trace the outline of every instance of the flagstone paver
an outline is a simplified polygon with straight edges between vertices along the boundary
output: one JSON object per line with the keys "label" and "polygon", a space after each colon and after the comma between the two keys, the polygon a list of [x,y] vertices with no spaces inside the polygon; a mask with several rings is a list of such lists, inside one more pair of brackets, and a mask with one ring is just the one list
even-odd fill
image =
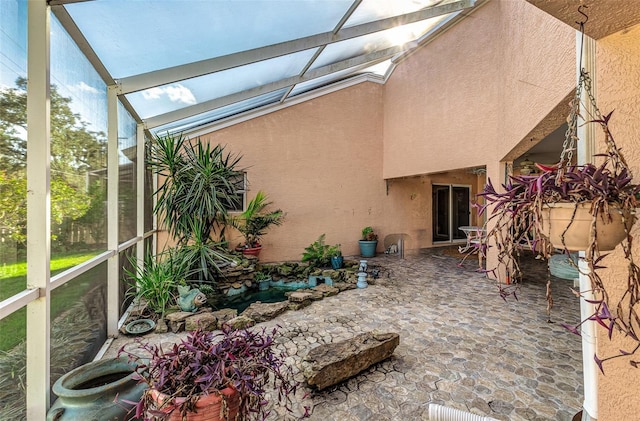
{"label": "flagstone paver", "polygon": [[[438,249],[429,249],[403,259],[387,255],[369,259],[369,268],[381,267],[382,276],[367,288],[345,291],[296,311],[289,311],[259,326],[279,326],[278,346],[289,355],[288,362],[294,366],[299,380],[304,381],[300,368],[301,359],[310,349],[320,345],[344,340],[373,329],[400,333],[400,343],[392,357],[371,367],[352,379],[319,392],[304,387],[297,393],[298,411],[307,405],[311,410],[310,420],[333,421],[428,420],[428,403],[436,403],[502,420],[570,421],[583,404],[581,339],[562,328],[560,322],[576,323],[579,317],[579,304],[569,291],[571,282],[555,278],[553,323],[547,322],[545,297],[546,268],[544,262],[532,259],[525,264],[527,275],[517,301],[503,301],[486,278],[473,270],[473,261],[458,268],[457,260]],[[175,341],[184,334],[151,335],[144,339],[166,342]],[[119,347],[131,338],[121,337],[115,341],[106,356],[112,356]],[[269,419],[278,420],[283,416],[275,411]]]}

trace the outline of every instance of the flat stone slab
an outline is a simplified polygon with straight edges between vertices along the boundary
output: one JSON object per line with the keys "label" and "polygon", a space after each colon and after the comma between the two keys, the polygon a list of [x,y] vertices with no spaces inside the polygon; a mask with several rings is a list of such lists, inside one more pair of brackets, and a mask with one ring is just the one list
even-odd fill
{"label": "flat stone slab", "polygon": [[321,345],[310,350],[303,359],[302,366],[303,373],[309,385],[321,389],[334,385],[354,376],[373,365],[391,356],[399,343],[399,334],[391,332],[385,333],[373,331],[360,334],[350,339],[334,343]]}
{"label": "flat stone slab", "polygon": [[218,328],[221,328],[223,323],[234,318],[238,316],[237,311],[238,310],[232,309],[223,309],[216,311],[212,312],[212,315],[215,316],[218,322]]}
{"label": "flat stone slab", "polygon": [[300,303],[312,299],[313,294],[306,292],[299,292],[297,291],[290,294],[288,298],[290,302]]}
{"label": "flat stone slab", "polygon": [[287,310],[289,305],[288,301],[282,301],[284,302],[268,303],[254,302],[242,312],[241,316],[246,316],[258,323],[264,322],[273,319]]}
{"label": "flat stone slab", "polygon": [[356,285],[353,283],[339,282],[335,282],[337,283],[334,283],[333,287],[338,288],[340,292],[342,292],[346,290],[355,289],[356,289]]}
{"label": "flat stone slab", "polygon": [[216,329],[218,325],[218,321],[216,317],[210,312],[193,315],[185,320],[185,330],[190,331],[194,331],[200,328],[206,331],[212,331]]}
{"label": "flat stone slab", "polygon": [[326,284],[321,284],[313,288],[314,291],[322,293],[323,297],[328,297],[336,295],[341,291],[337,288]]}
{"label": "flat stone slab", "polygon": [[242,329],[253,326],[255,325],[255,321],[248,317],[243,315],[241,315],[226,321],[222,324],[230,327],[234,329]]}

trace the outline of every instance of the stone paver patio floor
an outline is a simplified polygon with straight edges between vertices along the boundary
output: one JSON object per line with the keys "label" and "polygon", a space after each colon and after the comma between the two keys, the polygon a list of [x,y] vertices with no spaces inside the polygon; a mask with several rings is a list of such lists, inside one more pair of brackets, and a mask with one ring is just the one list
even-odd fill
{"label": "stone paver patio floor", "polygon": [[[581,338],[567,332],[559,323],[577,323],[579,316],[579,303],[570,293],[571,282],[554,278],[554,300],[553,323],[547,323],[545,293],[546,271],[545,261],[527,260],[525,281],[517,300],[503,301],[483,274],[475,272],[472,261],[461,267],[457,266],[459,259],[447,256],[441,249],[429,249],[403,259],[383,255],[369,260],[369,264],[383,268],[383,277],[367,288],[345,291],[336,296],[326,298],[298,311],[290,311],[258,326],[280,326],[279,346],[288,353],[290,363],[299,368],[300,359],[313,347],[350,338],[359,333],[375,329],[400,333],[400,343],[392,357],[341,384],[319,392],[302,387],[297,396],[301,406],[311,406],[311,420],[333,421],[370,420],[428,420],[428,403],[436,403],[502,420],[539,420],[570,421],[583,404]],[[150,335],[144,339],[165,342],[176,341],[182,334]],[[105,356],[113,356],[119,347],[132,338],[120,337],[112,345]],[[270,419],[282,419],[275,412]]]}

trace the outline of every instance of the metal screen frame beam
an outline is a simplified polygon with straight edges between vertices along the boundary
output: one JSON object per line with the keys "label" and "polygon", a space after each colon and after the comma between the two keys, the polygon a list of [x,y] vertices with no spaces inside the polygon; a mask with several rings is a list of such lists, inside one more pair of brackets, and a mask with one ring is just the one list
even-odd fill
{"label": "metal screen frame beam", "polygon": [[120,95],[131,93],[188,79],[281,56],[319,47],[408,24],[463,10],[474,6],[477,0],[459,0],[454,2],[438,5],[424,9],[415,12],[340,29],[337,33],[330,31],[310,36],[218,57],[185,64],[122,78],[117,80]]}

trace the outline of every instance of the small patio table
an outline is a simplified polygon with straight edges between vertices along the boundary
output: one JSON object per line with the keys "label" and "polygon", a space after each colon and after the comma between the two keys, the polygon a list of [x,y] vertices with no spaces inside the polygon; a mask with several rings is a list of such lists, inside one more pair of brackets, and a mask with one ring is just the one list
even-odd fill
{"label": "small patio table", "polygon": [[486,233],[486,228],[479,226],[461,226],[457,228],[461,231],[463,231],[466,237],[466,245],[459,247],[459,252],[464,253],[478,251],[480,242],[485,237]]}

